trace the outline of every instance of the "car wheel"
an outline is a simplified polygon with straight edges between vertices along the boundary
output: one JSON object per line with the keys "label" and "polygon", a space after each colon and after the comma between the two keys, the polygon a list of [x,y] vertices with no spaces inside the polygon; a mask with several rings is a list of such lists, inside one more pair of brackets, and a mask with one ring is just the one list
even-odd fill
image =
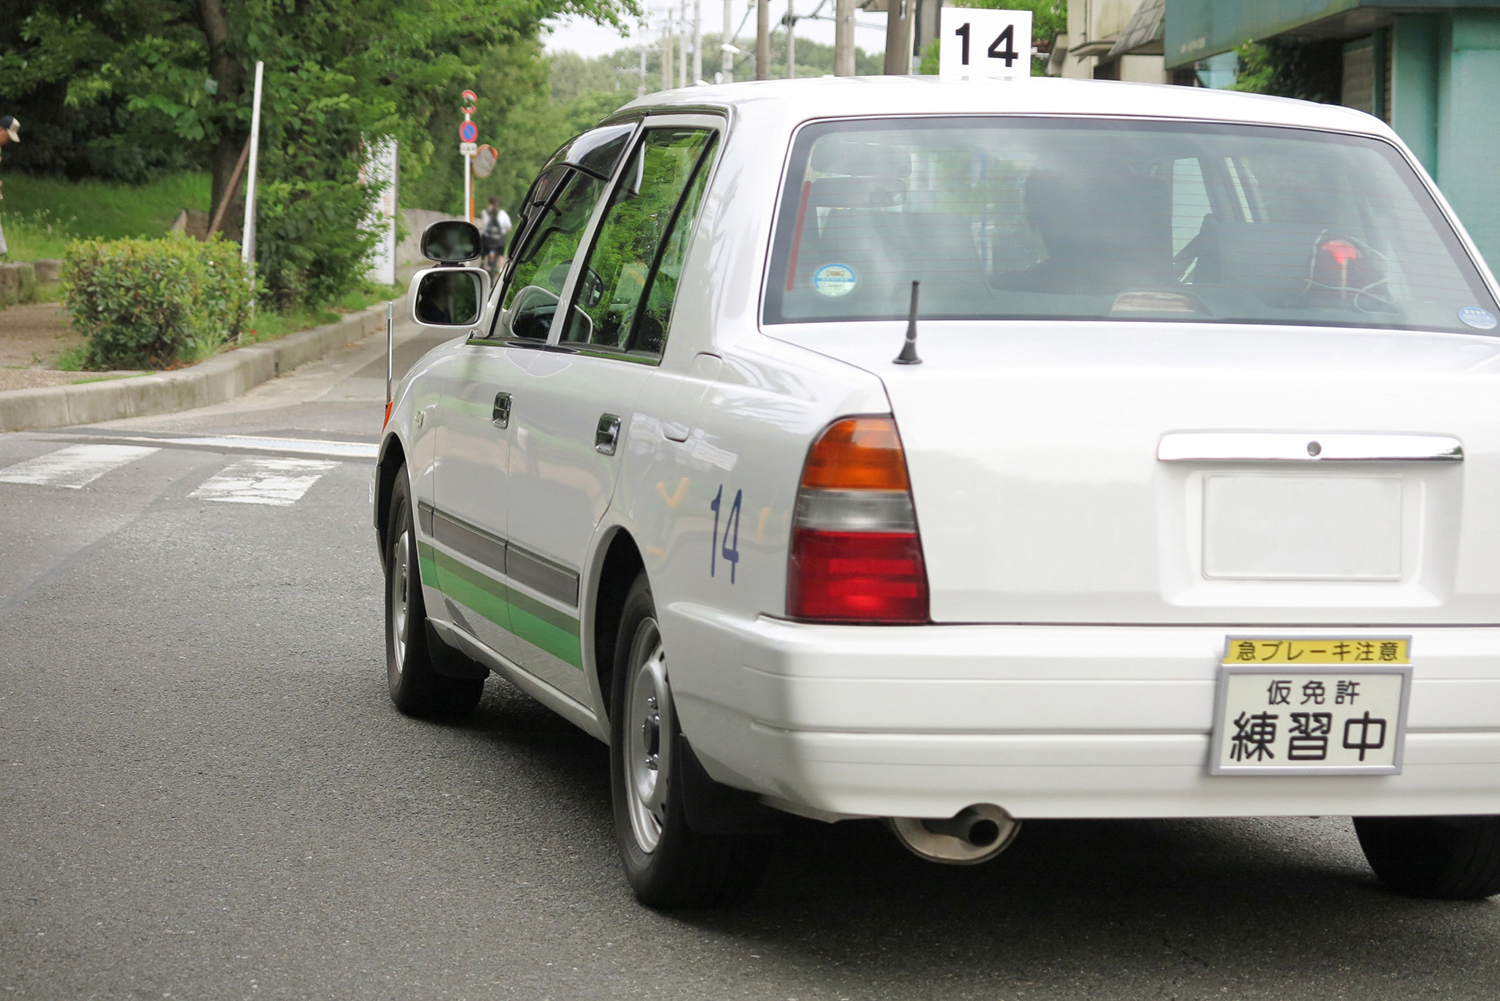
{"label": "car wheel", "polygon": [[387,678],[391,700],[401,712],[413,716],[458,715],[473,709],[482,694],[483,679],[449,677],[435,671],[429,645],[416,538],[408,480],[404,467],[396,473],[386,533],[385,587]]}
{"label": "car wheel", "polygon": [[630,588],[623,607],[614,663],[611,720],[610,760],[615,827],[627,879],[640,901],[654,907],[720,907],[742,902],[754,892],[769,860],[773,839],[764,836],[704,834],[693,830],[686,822],[684,787],[674,770],[679,731],[673,706],[664,647],[647,578],[642,572]]}
{"label": "car wheel", "polygon": [[1415,896],[1448,899],[1479,899],[1500,893],[1500,817],[1492,816],[1432,817],[1354,817],[1354,825],[1367,860],[1380,879],[1393,890]]}

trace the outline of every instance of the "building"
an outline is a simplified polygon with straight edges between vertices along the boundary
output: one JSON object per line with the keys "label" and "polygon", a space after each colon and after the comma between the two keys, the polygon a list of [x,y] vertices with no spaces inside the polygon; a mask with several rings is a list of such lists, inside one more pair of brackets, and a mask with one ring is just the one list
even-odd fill
{"label": "building", "polygon": [[1500,1],[1362,0],[1166,0],[1162,38],[1165,69],[1175,82],[1213,84],[1234,64],[1234,49],[1248,41],[1333,42],[1342,46],[1342,103],[1385,119],[1404,140],[1436,181],[1493,268],[1500,267]]}
{"label": "building", "polygon": [[1049,66],[1050,73],[1067,77],[1104,79],[1154,83],[1164,83],[1164,17],[1167,0],[1071,0],[1068,9],[1068,33],[1056,40]]}

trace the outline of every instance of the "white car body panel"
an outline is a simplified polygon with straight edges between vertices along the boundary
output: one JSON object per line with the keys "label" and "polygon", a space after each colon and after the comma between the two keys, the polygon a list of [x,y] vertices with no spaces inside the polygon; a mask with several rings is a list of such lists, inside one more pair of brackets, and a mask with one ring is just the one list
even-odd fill
{"label": "white car body panel", "polygon": [[[1018,817],[1500,813],[1500,529],[1488,512],[1500,499],[1500,339],[1440,333],[1210,324],[923,322],[918,367],[893,366],[904,323],[759,324],[759,306],[789,141],[808,119],[929,114],[1090,115],[1232,121],[1367,134],[1403,147],[1384,123],[1348,109],[1196,89],[1046,80],[959,87],[901,77],[742,84],[652,95],[621,110],[656,109],[651,122],[715,122],[723,131],[658,366],[519,347],[466,348],[461,339],[433,351],[402,383],[388,432],[400,441],[417,497],[442,507],[446,488],[477,512],[498,476],[511,501],[500,535],[578,579],[576,605],[507,578],[538,614],[575,619],[576,659],[522,637],[509,649],[441,611],[453,597],[431,587],[429,552],[462,561],[422,526],[424,593],[439,632],[602,740],[608,725],[593,637],[601,567],[622,534],[638,549],[656,599],[680,725],[712,777],[811,816],[949,816],[970,803],[996,803]],[[1399,483],[1395,556],[1315,579],[1263,579],[1204,571],[1204,481],[1246,471],[1236,463],[1166,463],[1156,457],[1164,434],[1189,432],[1444,435],[1462,442],[1462,462],[1322,463],[1317,477]],[[1415,670],[1402,775],[1254,778],[1208,775],[1215,678],[1227,633],[1261,626],[1280,634],[1411,635]],[[839,416],[893,413],[903,436],[931,590],[932,626],[812,626],[785,621],[788,540],[800,469],[812,440]],[[415,419],[466,349],[521,354],[507,443],[457,456]],[[606,411],[623,421],[614,457],[593,451],[593,427]],[[724,512],[739,497],[737,563],[723,558]],[[464,464],[503,454],[503,467],[464,474]],[[1454,219],[1454,228],[1493,291],[1495,281]]]}

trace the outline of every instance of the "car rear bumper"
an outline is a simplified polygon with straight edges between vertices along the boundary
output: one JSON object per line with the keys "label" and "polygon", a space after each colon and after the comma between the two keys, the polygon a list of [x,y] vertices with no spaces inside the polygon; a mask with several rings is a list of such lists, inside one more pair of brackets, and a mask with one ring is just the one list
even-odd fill
{"label": "car rear bumper", "polygon": [[[995,803],[1018,817],[1173,817],[1271,815],[1500,814],[1500,627],[1321,629],[1124,626],[986,626],[842,627],[801,625],[768,618],[736,619],[702,606],[678,604],[663,611],[675,699],[684,730],[715,779],[761,793],[778,805],[814,815],[942,817],[975,803]],[[1392,776],[1210,776],[1207,766],[1217,673],[1227,633],[1282,636],[1412,636],[1413,674],[1403,772]]]}

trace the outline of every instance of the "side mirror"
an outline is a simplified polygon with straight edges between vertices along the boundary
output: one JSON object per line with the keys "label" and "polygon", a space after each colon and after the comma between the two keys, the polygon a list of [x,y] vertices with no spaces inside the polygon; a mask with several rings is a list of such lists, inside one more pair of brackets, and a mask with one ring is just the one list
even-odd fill
{"label": "side mirror", "polygon": [[430,260],[441,263],[459,263],[479,258],[483,251],[479,230],[473,223],[460,220],[445,220],[430,224],[423,233],[421,245],[423,255]]}
{"label": "side mirror", "polygon": [[489,276],[482,268],[431,268],[418,273],[413,280],[411,288],[411,306],[413,319],[423,327],[466,327],[476,325],[480,320],[488,293]]}

